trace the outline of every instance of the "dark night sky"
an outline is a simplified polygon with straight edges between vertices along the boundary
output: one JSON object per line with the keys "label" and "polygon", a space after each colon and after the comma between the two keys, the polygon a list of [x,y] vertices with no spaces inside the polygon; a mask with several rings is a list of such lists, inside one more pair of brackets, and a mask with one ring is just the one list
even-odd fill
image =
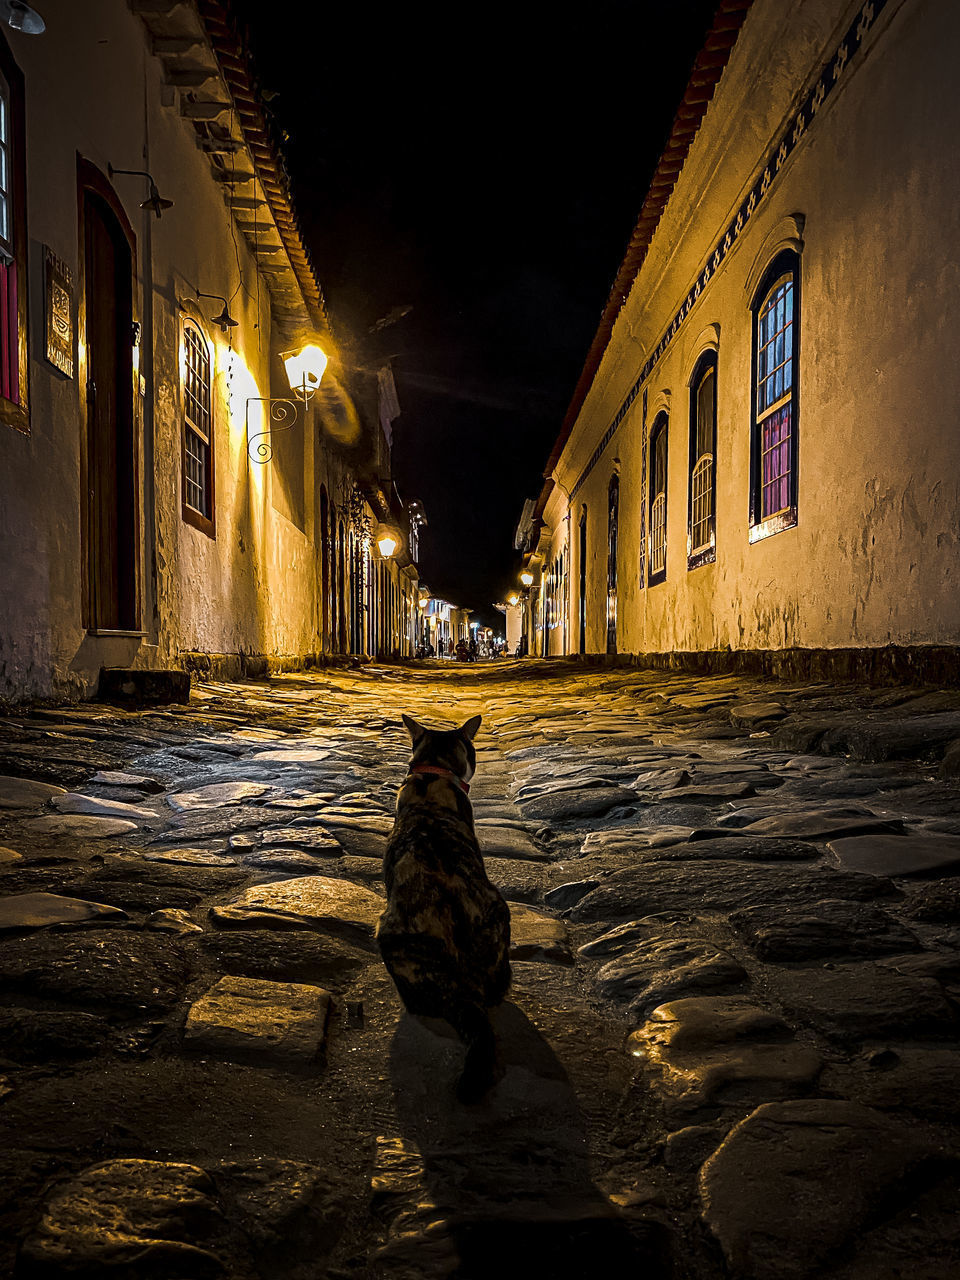
{"label": "dark night sky", "polygon": [[715,0],[598,0],[575,9],[525,1],[480,6],[370,5],[234,0],[248,22],[257,70],[277,121],[289,136],[285,151],[305,235],[336,327],[362,335],[395,305],[411,305],[413,312],[372,340],[371,355],[392,354],[402,414],[394,425],[394,475],[404,499],[421,498],[429,521],[421,547],[421,572],[432,591],[496,620],[488,607],[514,584],[512,537],[525,498],[539,494],[544,464],[563,418],[697,51],[710,24]]}

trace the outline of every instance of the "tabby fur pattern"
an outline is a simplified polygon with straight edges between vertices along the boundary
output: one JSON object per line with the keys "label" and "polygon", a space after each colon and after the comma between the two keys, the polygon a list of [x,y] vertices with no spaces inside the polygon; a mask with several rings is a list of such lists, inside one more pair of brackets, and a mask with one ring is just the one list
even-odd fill
{"label": "tabby fur pattern", "polygon": [[461,1101],[477,1101],[495,1083],[496,1043],[489,1012],[503,1001],[510,984],[510,916],[506,901],[488,879],[475,833],[472,808],[466,792],[477,763],[473,740],[482,719],[477,715],[452,732],[427,729],[403,715],[413,746],[410,770],[399,791],[395,823],[385,854],[384,873],[388,904],[378,923],[377,938],[380,953],[407,1010],[414,1015],[446,1019],[466,1047],[465,1065],[457,1089]]}

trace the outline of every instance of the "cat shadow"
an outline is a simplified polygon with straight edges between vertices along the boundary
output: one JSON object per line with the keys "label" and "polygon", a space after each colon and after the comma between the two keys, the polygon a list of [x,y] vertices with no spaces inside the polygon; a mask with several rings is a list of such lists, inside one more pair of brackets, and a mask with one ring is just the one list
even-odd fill
{"label": "cat shadow", "polygon": [[392,1041],[390,1062],[397,1114],[404,1146],[419,1153],[423,1181],[414,1198],[436,1207],[435,1217],[451,1240],[458,1264],[442,1274],[466,1280],[509,1280],[547,1275],[553,1280],[585,1280],[596,1276],[599,1258],[608,1273],[621,1266],[639,1280],[659,1280],[667,1274],[659,1236],[645,1224],[630,1228],[590,1178],[587,1124],[570,1080],[548,1042],[517,1004],[506,1002],[494,1015],[502,1076],[482,1102],[467,1107],[456,1100],[455,1087],[463,1062],[463,1049],[442,1023],[426,1023],[404,1014]]}

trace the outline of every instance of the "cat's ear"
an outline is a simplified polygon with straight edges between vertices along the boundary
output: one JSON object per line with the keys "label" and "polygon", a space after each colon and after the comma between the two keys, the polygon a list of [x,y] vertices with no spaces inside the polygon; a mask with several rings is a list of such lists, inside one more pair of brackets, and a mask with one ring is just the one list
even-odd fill
{"label": "cat's ear", "polygon": [[415,747],[427,731],[424,727],[419,724],[411,717],[406,714],[402,714],[402,720],[410,735],[412,743]]}
{"label": "cat's ear", "polygon": [[481,715],[476,715],[469,720],[460,728],[460,732],[468,741],[472,741],[476,734],[480,726],[482,718]]}

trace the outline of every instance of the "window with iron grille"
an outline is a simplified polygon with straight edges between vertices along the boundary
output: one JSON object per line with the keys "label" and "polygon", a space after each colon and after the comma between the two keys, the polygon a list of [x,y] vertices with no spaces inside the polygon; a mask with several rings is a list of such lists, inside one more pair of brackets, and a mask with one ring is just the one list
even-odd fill
{"label": "window with iron grille", "polygon": [[209,534],[213,533],[214,506],[212,417],[212,372],[209,346],[198,326],[189,320],[184,326],[183,443],[183,512],[185,520]]}
{"label": "window with iron grille", "polygon": [[757,293],[754,308],[754,356],[750,534],[751,542],[797,523],[797,367],[799,327],[799,260],[792,251],[780,255],[767,271]]}
{"label": "window with iron grille", "polygon": [[704,354],[696,365],[691,381],[688,504],[688,570],[715,560],[715,485],[717,374],[716,354],[712,351]]}
{"label": "window with iron grille", "polygon": [[29,430],[27,394],[27,351],[26,346],[27,308],[25,170],[24,157],[23,78],[4,38],[0,35],[0,421],[25,432]]}
{"label": "window with iron grille", "polygon": [[655,419],[650,438],[649,456],[650,478],[649,485],[650,505],[649,528],[649,583],[653,585],[664,580],[666,576],[667,530],[667,415],[662,413]]}

